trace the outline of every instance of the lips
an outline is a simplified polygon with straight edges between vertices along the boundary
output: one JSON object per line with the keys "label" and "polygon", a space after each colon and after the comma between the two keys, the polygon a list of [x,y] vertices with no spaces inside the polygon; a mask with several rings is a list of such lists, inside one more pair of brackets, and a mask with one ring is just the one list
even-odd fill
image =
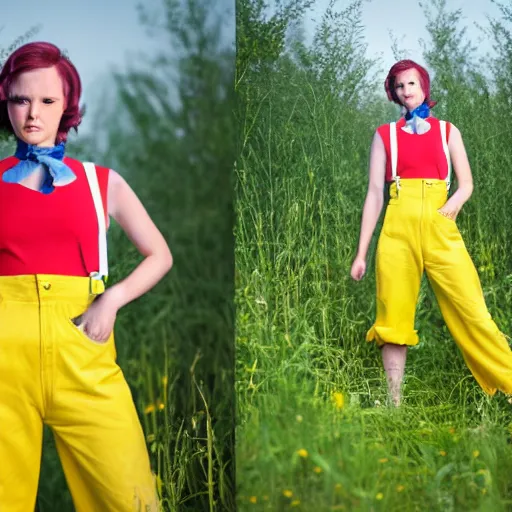
{"label": "lips", "polygon": [[36,131],[40,131],[40,128],[36,126],[30,125],[25,127],[25,131],[31,132]]}

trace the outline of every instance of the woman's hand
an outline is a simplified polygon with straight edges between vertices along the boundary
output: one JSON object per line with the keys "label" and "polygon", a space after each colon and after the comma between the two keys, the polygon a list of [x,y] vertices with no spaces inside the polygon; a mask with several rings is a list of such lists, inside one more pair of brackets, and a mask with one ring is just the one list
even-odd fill
{"label": "woman's hand", "polygon": [[363,278],[366,272],[366,263],[365,259],[360,257],[356,257],[352,265],[351,272],[351,276],[354,280],[359,281]]}
{"label": "woman's hand", "polygon": [[460,208],[448,204],[447,202],[442,208],[438,209],[438,213],[454,221],[455,221],[458,214],[460,210]]}
{"label": "woman's hand", "polygon": [[80,318],[80,322],[78,326],[88,337],[97,342],[106,342],[109,338],[113,330],[117,313],[119,309],[108,290],[105,293],[97,298]]}

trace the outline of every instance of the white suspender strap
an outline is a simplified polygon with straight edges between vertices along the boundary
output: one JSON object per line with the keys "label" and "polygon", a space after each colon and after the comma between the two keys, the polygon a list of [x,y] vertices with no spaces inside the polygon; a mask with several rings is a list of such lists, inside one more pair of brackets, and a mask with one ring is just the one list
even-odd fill
{"label": "white suspender strap", "polygon": [[396,122],[392,122],[390,125],[390,142],[391,162],[392,178],[396,183],[398,189],[399,187],[399,176],[397,176],[397,160],[398,154],[397,143],[397,139]]}
{"label": "white suspender strap", "polygon": [[440,126],[443,148],[447,161],[448,169],[447,178],[446,176],[447,189],[449,190],[451,182],[451,162],[448,145],[446,139],[446,131],[447,133],[446,125],[446,121],[440,120]]}
{"label": "white suspender strap", "polygon": [[94,273],[90,276],[100,280],[108,275],[107,243],[105,214],[99,185],[96,170],[94,163],[88,162],[84,162],[83,164],[86,174],[94,203],[98,221],[99,241],[99,268],[97,273]]}

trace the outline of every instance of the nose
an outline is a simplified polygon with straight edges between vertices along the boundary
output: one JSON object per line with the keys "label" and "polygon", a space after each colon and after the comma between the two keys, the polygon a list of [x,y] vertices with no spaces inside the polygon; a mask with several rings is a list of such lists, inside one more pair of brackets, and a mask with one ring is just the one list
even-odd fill
{"label": "nose", "polygon": [[36,119],[38,116],[39,106],[38,108],[37,102],[33,101],[31,102],[30,103],[29,114],[29,118],[32,119]]}

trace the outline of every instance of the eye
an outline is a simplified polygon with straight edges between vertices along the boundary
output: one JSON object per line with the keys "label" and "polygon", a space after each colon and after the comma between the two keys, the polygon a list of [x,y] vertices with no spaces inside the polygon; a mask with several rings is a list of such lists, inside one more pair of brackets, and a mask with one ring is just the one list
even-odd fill
{"label": "eye", "polygon": [[53,99],[49,98],[44,98],[43,101],[44,104],[53,104],[55,101]]}
{"label": "eye", "polygon": [[19,96],[13,96],[8,99],[9,102],[20,105],[25,104],[29,103],[29,99],[25,97]]}

